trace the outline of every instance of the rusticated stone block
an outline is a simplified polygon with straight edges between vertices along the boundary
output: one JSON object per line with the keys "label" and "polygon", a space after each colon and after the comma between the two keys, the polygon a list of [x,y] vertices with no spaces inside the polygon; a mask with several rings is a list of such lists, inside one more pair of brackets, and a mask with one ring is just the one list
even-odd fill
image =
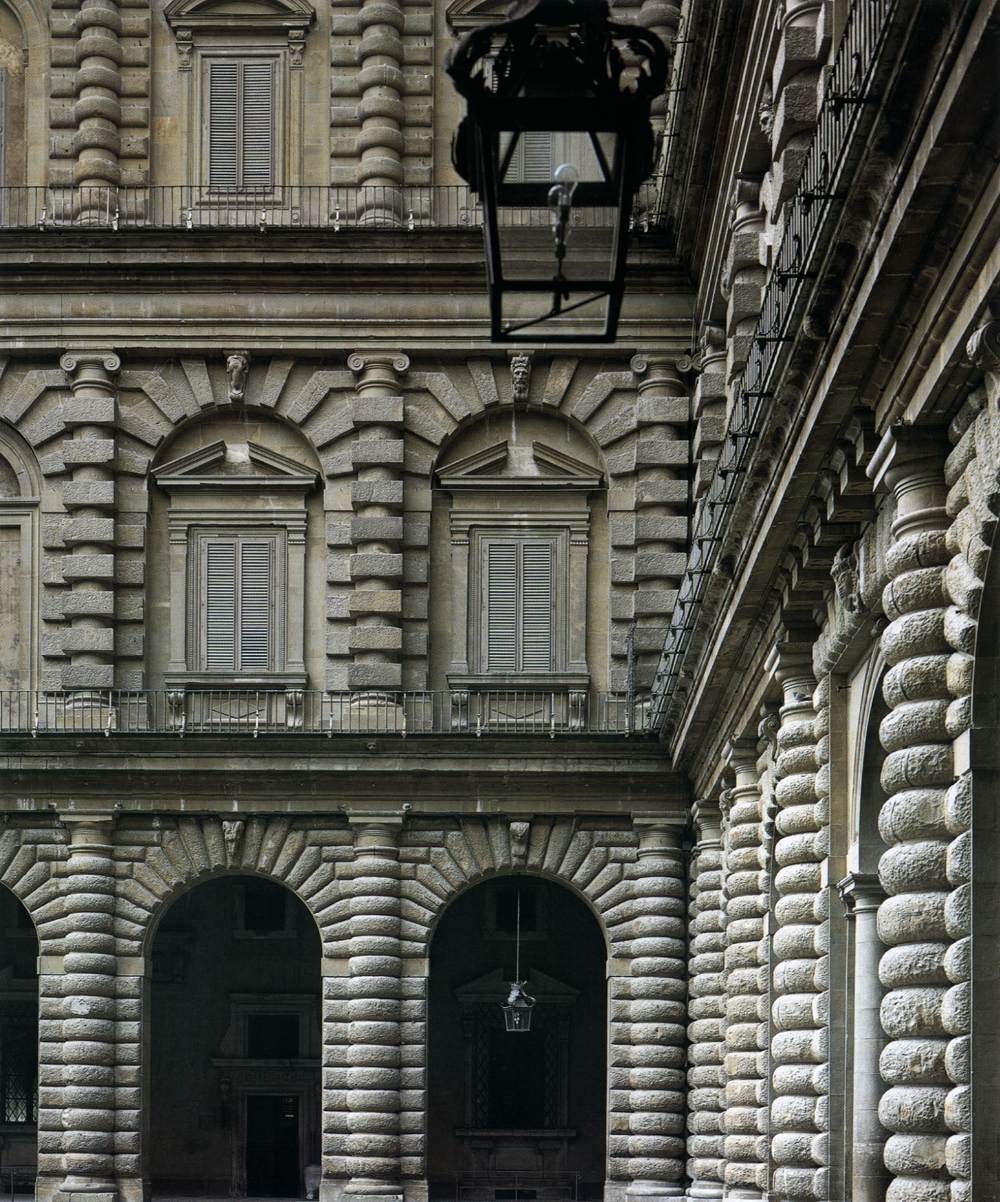
{"label": "rusticated stone block", "polygon": [[348,687],[353,690],[370,689],[392,689],[397,690],[401,687],[402,667],[400,663],[360,663],[348,665]]}
{"label": "rusticated stone block", "polygon": [[63,539],[66,544],[97,543],[113,543],[115,538],[115,524],[113,518],[77,517],[65,523],[63,530]]}
{"label": "rusticated stone block", "polygon": [[401,628],[394,626],[382,626],[362,627],[358,626],[351,629],[349,637],[349,646],[352,651],[381,650],[399,650],[402,646],[402,633]]}
{"label": "rusticated stone block", "polygon": [[354,480],[351,485],[351,501],[353,506],[371,505],[382,505],[402,508],[404,496],[404,482],[400,480]]}
{"label": "rusticated stone block", "polygon": [[352,462],[355,467],[374,466],[383,466],[402,467],[404,460],[404,440],[396,440],[372,438],[358,440],[351,444],[351,452]]}
{"label": "rusticated stone block", "polygon": [[350,568],[351,578],[355,580],[369,578],[385,578],[389,579],[402,577],[403,568],[403,558],[401,554],[393,553],[368,552],[350,555]]}
{"label": "rusticated stone block", "polygon": [[67,508],[88,507],[111,508],[115,503],[115,481],[68,481],[63,486],[63,501]]}
{"label": "rusticated stone block", "polygon": [[370,425],[389,426],[402,426],[404,419],[404,400],[402,396],[363,395],[352,398],[351,403],[352,420],[355,427]]}
{"label": "rusticated stone block", "polygon": [[69,689],[109,689],[114,687],[114,666],[110,664],[93,665],[89,664],[65,665],[62,670],[61,677],[63,687]]}
{"label": "rusticated stone block", "polygon": [[62,648],[65,653],[78,652],[89,652],[110,653],[114,652],[114,631],[112,627],[102,628],[80,627],[72,627],[62,632]]}
{"label": "rusticated stone block", "polygon": [[96,616],[109,617],[114,614],[115,606],[114,593],[108,590],[80,591],[71,590],[63,594],[61,601],[61,610],[66,617],[85,616]]}
{"label": "rusticated stone block", "polygon": [[62,408],[63,421],[67,427],[72,427],[85,425],[104,426],[114,425],[116,418],[116,402],[113,396],[97,396],[85,397],[73,396],[64,400]]}
{"label": "rusticated stone block", "polygon": [[63,557],[62,564],[62,575],[67,581],[76,580],[100,580],[109,581],[114,578],[114,556],[109,554],[77,555],[70,554]]}
{"label": "rusticated stone block", "polygon": [[62,457],[65,465],[105,464],[113,460],[115,452],[115,442],[111,439],[82,438],[82,439],[66,439],[62,447]]}
{"label": "rusticated stone block", "polygon": [[378,515],[360,515],[352,518],[350,524],[351,539],[355,542],[377,541],[400,542],[403,536],[403,520],[401,516]]}

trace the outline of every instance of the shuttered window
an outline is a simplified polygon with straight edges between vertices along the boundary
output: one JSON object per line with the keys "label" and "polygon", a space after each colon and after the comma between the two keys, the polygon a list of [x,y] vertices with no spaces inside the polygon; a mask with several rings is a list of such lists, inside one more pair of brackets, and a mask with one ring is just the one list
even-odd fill
{"label": "shuttered window", "polygon": [[486,670],[490,672],[554,671],[554,571],[555,547],[551,540],[491,540],[486,543],[484,569]]}
{"label": "shuttered window", "polygon": [[203,540],[202,580],[203,584],[203,665],[206,670],[225,672],[264,672],[274,669],[276,539],[239,535],[231,537],[214,537]]}
{"label": "shuttered window", "polygon": [[525,183],[548,182],[552,180],[554,167],[553,158],[552,135],[551,131],[523,131],[519,137],[504,178],[509,183]]}
{"label": "shuttered window", "polygon": [[208,172],[210,189],[223,191],[269,191],[275,187],[275,106],[277,63],[271,58],[244,60],[215,60],[208,63]]}

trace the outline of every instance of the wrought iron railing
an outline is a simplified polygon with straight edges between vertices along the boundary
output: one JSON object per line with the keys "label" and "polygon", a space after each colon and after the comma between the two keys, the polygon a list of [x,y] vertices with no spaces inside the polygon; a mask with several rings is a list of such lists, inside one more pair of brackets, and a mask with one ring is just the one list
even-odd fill
{"label": "wrought iron railing", "polygon": [[[466,185],[377,187],[286,186],[264,192],[242,191],[212,191],[187,184],[140,187],[0,187],[0,229],[75,230],[99,229],[112,231],[145,230],[205,231],[239,229],[266,232],[271,229],[323,230],[336,233],[357,229],[392,229],[403,231],[474,228],[482,226],[482,210],[478,199]],[[549,227],[553,215],[545,206],[500,209],[499,220],[504,227]],[[607,228],[616,222],[616,210],[610,207],[581,206],[574,211],[571,222],[578,227]],[[655,187],[651,184],[640,190],[633,205],[632,228],[650,229],[655,202]]]}
{"label": "wrought iron railing", "polygon": [[257,690],[191,688],[182,690],[21,691],[0,692],[0,734],[96,736],[165,734],[180,736],[203,734],[261,736],[272,734],[351,735],[538,735],[552,737],[568,734],[641,735],[648,732],[648,698],[614,694],[503,689],[478,691],[325,692],[293,689]]}
{"label": "wrought iron railing", "polygon": [[820,256],[833,229],[836,204],[843,198],[864,110],[871,102],[874,78],[884,58],[884,49],[900,0],[854,0],[827,84],[815,134],[796,193],[786,206],[782,237],[764,291],[762,309],[735,399],[716,471],[695,515],[688,561],[664,644],[653,695],[651,723],[654,730],[661,727],[682,670],[698,618],[699,611],[729,523],[729,515],[743,489],[746,470],[795,335]]}

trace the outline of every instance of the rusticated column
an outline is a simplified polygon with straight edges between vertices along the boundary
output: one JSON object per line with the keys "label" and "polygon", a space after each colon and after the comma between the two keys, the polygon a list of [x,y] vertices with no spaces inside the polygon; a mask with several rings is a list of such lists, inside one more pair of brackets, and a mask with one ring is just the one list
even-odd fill
{"label": "rusticated column", "polygon": [[880,1021],[880,1006],[883,992],[879,983],[878,968],[883,949],[877,933],[877,913],[885,894],[876,877],[853,873],[837,884],[853,931],[853,989],[850,1026],[851,1030],[852,1123],[850,1173],[852,1202],[884,1202],[887,1179],[883,1157],[886,1133],[879,1120],[878,1109],[883,1087],[878,1068],[879,1059],[885,1040]]}
{"label": "rusticated column", "polygon": [[59,362],[69,378],[73,398],[64,405],[63,418],[69,433],[62,444],[62,457],[70,475],[63,487],[63,502],[69,517],[63,536],[68,550],[62,561],[62,575],[70,589],[63,596],[63,611],[67,621],[61,646],[69,659],[63,670],[63,687],[84,692],[114,687],[114,522],[115,494],[114,467],[117,408],[116,376],[121,360],[111,351],[70,351]]}
{"label": "rusticated column", "polygon": [[947,1033],[944,1010],[948,985],[948,789],[953,777],[952,748],[947,728],[949,647],[945,637],[944,569],[947,564],[945,490],[941,461],[944,439],[898,428],[886,435],[868,470],[878,483],[886,482],[895,494],[896,512],[886,564],[890,580],[883,593],[883,607],[889,623],[882,636],[882,650],[889,667],[882,689],[891,709],[879,731],[886,752],[881,781],[888,798],[879,816],[880,833],[888,848],[879,862],[879,878],[888,895],[878,914],[879,937],[888,948],[880,962],[880,978],[887,991],[881,1005],[881,1023],[890,1040],[879,1061],[886,1089],[878,1113],[890,1134],[885,1147],[885,1164],[894,1177],[886,1193],[887,1202],[949,1202],[951,1191],[946,1164]]}
{"label": "rusticated column", "polygon": [[686,559],[687,520],[685,514],[687,495],[689,396],[672,357],[635,355],[629,363],[637,380],[638,399],[636,411],[637,431],[635,509],[635,596],[636,644],[638,667],[636,685],[640,690],[649,689],[661,651],[663,626],[674,607],[677,587]]}
{"label": "rusticated column", "polygon": [[115,885],[112,854],[112,827],[109,819],[81,816],[64,818],[69,826],[69,854],[66,862],[63,896],[64,917],[62,994],[62,1145],[64,1178],[59,1188],[64,1196],[78,1200],[82,1195],[94,1202],[115,1202],[118,1196],[115,1167],[116,1109],[116,949],[114,929]]}
{"label": "rusticated column", "polygon": [[794,193],[807,157],[817,118],[821,93],[820,74],[821,62],[825,62],[825,43],[820,37],[820,23],[824,7],[821,0],[784,0],[782,14],[779,19],[779,47],[773,79],[775,89],[770,124],[773,161],[767,188],[769,213],[772,221],[777,223],[780,206]]}
{"label": "rusticated column", "polygon": [[358,435],[351,448],[353,468],[351,536],[354,550],[349,563],[354,589],[349,606],[353,622],[349,644],[353,659],[347,679],[351,690],[400,689],[402,677],[402,595],[400,587],[403,573],[403,399],[399,391],[400,378],[409,368],[406,354],[355,353],[348,358],[349,368],[358,375],[357,396],[352,402],[352,420]]}
{"label": "rusticated column", "polygon": [[640,839],[632,885],[633,923],[631,974],[629,983],[628,1034],[631,1044],[629,1079],[628,1154],[628,1198],[678,1198],[684,1195],[685,1116],[686,970],[685,864],[678,831],[660,821],[637,821]]}
{"label": "rusticated column", "polygon": [[75,213],[81,223],[106,221],[117,206],[116,190],[120,180],[121,118],[122,64],[123,54],[121,41],[122,23],[118,0],[82,0],[77,20],[76,71],[74,115],[77,130],[74,140],[75,155],[74,182],[80,188]]}
{"label": "rusticated column", "polygon": [[727,382],[731,387],[739,380],[746,363],[760,311],[766,274],[763,266],[764,244],[764,216],[760,208],[760,182],[740,180],[735,183],[732,210],[732,225],[726,265],[725,287],[727,303],[726,329],[727,341]]}
{"label": "rusticated column", "polygon": [[[672,57],[674,44],[681,16],[681,7],[677,0],[643,0],[638,16],[638,22],[658,35],[663,41]],[[656,134],[661,135],[667,106],[667,98],[665,94],[655,99],[651,107],[651,117]]]}
{"label": "rusticated column", "polygon": [[694,805],[694,822],[697,841],[694,848],[692,900],[690,912],[688,1064],[688,1175],[691,1180],[688,1190],[689,1199],[717,1199],[723,1197],[724,1153],[722,1125],[723,1097],[723,1023],[725,1008],[724,929],[721,817],[718,802],[706,801]]}
{"label": "rusticated column", "polygon": [[[776,798],[775,893],[773,951],[771,1152],[775,1166],[772,1189],[774,1199],[825,1199],[828,1179],[828,1061],[826,1020],[829,923],[822,865],[828,854],[829,805],[817,788],[817,737],[824,737],[828,699],[825,690],[817,690],[811,667],[811,646],[808,642],[779,644],[776,673],[785,697],[779,713]],[[824,715],[817,730],[817,708]]]}
{"label": "rusticated column", "polygon": [[402,64],[404,55],[403,41],[404,13],[399,0],[363,0],[358,17],[360,39],[357,49],[359,72],[361,130],[358,135],[358,148],[361,154],[357,178],[362,189],[359,206],[359,221],[382,225],[399,224],[402,216],[402,199],[399,189],[403,183],[404,117]]}
{"label": "rusticated column", "polygon": [[762,968],[762,950],[768,901],[768,883],[765,868],[763,816],[755,739],[737,739],[731,744],[730,757],[736,785],[731,789],[725,839],[725,1056],[724,1171],[727,1199],[762,1199],[767,1176],[766,1110],[767,1100],[767,993],[766,968]]}
{"label": "rusticated column", "polygon": [[398,820],[380,818],[359,822],[356,832],[354,860],[345,883],[349,889],[348,1036],[346,1083],[347,1132],[345,1166],[349,1178],[344,1193],[374,1196],[400,1194],[401,1026],[400,871],[398,844]]}

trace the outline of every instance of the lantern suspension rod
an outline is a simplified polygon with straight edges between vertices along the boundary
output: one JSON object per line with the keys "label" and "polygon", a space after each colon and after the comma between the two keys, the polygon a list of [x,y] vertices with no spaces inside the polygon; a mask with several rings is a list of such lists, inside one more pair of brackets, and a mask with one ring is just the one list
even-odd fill
{"label": "lantern suspension rod", "polygon": [[520,983],[520,932],[521,910],[521,898],[520,889],[518,888],[516,896],[516,934],[515,955],[516,959],[515,968],[515,981]]}

